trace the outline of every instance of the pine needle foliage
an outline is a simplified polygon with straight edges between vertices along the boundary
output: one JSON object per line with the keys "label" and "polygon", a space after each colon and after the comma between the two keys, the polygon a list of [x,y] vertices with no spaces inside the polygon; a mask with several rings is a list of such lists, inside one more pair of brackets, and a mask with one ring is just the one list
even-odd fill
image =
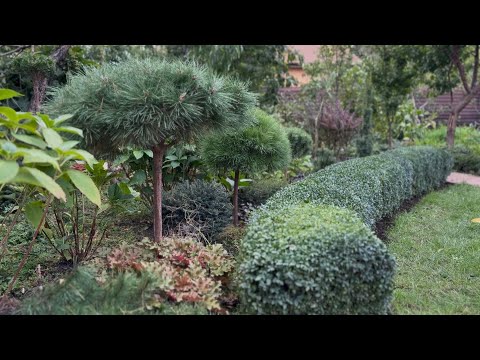
{"label": "pine needle foliage", "polygon": [[192,62],[184,62],[176,60],[144,59],[131,59],[123,62],[106,64],[99,68],[85,67],[82,72],[68,77],[66,86],[51,89],[49,94],[53,98],[45,107],[53,113],[70,113],[75,115],[69,122],[84,130],[86,144],[99,154],[111,154],[124,147],[147,149],[162,143],[170,144],[199,135],[206,129],[212,128],[236,126],[246,123],[250,119],[247,115],[248,110],[256,104],[256,95],[248,91],[248,85],[230,77],[216,75],[206,67]]}
{"label": "pine needle foliage", "polygon": [[200,143],[200,150],[202,158],[210,169],[214,171],[226,169],[229,170],[239,170],[240,172],[253,173],[264,171],[273,171],[287,167],[291,159],[291,152],[289,140],[283,127],[271,116],[259,109],[256,109],[252,112],[256,122],[252,125],[238,130],[221,132],[217,131],[205,136]]}

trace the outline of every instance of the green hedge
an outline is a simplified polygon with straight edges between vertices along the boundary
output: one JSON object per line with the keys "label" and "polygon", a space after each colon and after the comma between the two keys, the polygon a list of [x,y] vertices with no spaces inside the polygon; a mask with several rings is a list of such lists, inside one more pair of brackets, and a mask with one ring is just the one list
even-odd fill
{"label": "green hedge", "polygon": [[387,251],[386,247],[358,218],[352,211],[331,206],[321,206],[310,204],[300,204],[292,208],[284,208],[277,212],[263,212],[249,227],[247,236],[242,245],[242,257],[244,258],[239,271],[242,276],[242,292],[249,308],[260,314],[353,314],[386,313],[392,290],[391,278],[394,272],[394,259]]}
{"label": "green hedge", "polygon": [[249,309],[256,313],[291,314],[303,313],[322,314],[344,313],[349,314],[372,313],[386,313],[389,300],[394,269],[394,261],[387,253],[383,244],[370,230],[377,221],[396,210],[406,200],[434,189],[444,182],[451,169],[453,161],[449,153],[443,150],[424,146],[397,149],[373,156],[337,163],[309,176],[305,180],[285,187],[270,198],[264,206],[254,213],[241,248],[240,272],[243,276],[240,284],[243,301]]}

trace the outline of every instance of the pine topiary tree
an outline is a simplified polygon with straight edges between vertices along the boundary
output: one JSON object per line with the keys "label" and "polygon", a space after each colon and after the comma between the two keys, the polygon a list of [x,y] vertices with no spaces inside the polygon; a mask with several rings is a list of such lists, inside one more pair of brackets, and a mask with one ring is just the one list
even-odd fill
{"label": "pine topiary tree", "polygon": [[74,115],[70,122],[84,131],[86,145],[98,154],[114,155],[126,147],[152,150],[154,167],[154,226],[155,240],[160,241],[162,237],[162,173],[163,157],[167,148],[179,141],[188,139],[201,134],[204,130],[212,128],[236,126],[248,123],[251,118],[249,110],[253,107],[256,101],[256,96],[247,90],[246,84],[232,78],[218,76],[208,69],[193,62],[172,61],[152,59],[134,59],[116,64],[106,64],[99,68],[85,68],[83,73],[68,77],[67,86],[50,90],[53,100],[45,106],[52,112],[66,112]]}
{"label": "pine topiary tree", "polygon": [[238,192],[239,176],[240,172],[250,172],[271,171],[279,169],[284,169],[289,163],[291,159],[291,153],[290,144],[284,129],[275,119],[260,109],[256,109],[252,112],[256,120],[255,124],[238,130],[222,132],[213,132],[203,138],[200,144],[200,153],[202,158],[208,167],[215,171],[227,169],[235,171],[233,201],[234,205],[233,214],[233,225],[238,226]]}
{"label": "pine topiary tree", "polygon": [[311,137],[309,133],[304,130],[300,128],[294,127],[288,127],[285,129],[291,146],[292,154],[292,158],[300,158],[312,153],[313,142]]}

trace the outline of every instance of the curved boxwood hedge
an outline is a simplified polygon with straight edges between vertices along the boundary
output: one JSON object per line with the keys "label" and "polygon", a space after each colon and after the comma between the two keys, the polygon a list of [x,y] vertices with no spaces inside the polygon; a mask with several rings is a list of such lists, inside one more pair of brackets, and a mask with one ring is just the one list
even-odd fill
{"label": "curved boxwood hedge", "polygon": [[242,256],[244,260],[239,268],[244,280],[241,287],[248,304],[257,314],[353,314],[386,313],[392,289],[391,279],[394,272],[394,260],[383,243],[377,239],[371,230],[366,227],[352,211],[332,206],[322,206],[310,204],[300,204],[290,208],[284,208],[277,212],[271,213],[265,210],[249,227],[247,236],[242,247]]}
{"label": "curved boxwood hedge", "polygon": [[240,283],[243,301],[249,309],[256,313],[291,314],[339,314],[386,313],[391,291],[394,268],[394,261],[386,252],[384,245],[370,230],[377,221],[396,210],[407,199],[427,192],[443,184],[453,165],[452,157],[447,151],[424,146],[397,149],[373,156],[350,160],[332,165],[280,190],[268,200],[266,204],[253,214],[247,233],[241,246]]}

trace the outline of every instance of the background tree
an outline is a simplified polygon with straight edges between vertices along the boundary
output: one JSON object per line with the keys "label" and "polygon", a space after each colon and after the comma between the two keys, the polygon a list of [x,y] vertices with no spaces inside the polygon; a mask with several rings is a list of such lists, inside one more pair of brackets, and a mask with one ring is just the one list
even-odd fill
{"label": "background tree", "polygon": [[374,45],[368,62],[372,85],[375,92],[379,99],[379,104],[387,123],[387,139],[390,150],[393,146],[392,127],[398,107],[404,102],[407,96],[413,91],[418,79],[416,70],[411,59],[411,50],[409,46],[397,45]]}
{"label": "background tree", "polygon": [[275,105],[278,101],[277,95],[279,87],[287,87],[294,83],[294,79],[288,75],[288,62],[299,56],[285,45],[167,45],[166,48],[169,55],[173,57],[178,57],[184,59],[193,59],[201,63],[206,64],[218,73],[232,75],[243,81],[248,81],[251,90],[262,94],[259,100],[262,105],[267,106]]}
{"label": "background tree", "polygon": [[[421,72],[428,73],[424,80],[432,91],[434,96],[450,92],[451,96],[450,110],[450,114],[447,125],[447,132],[446,141],[450,149],[454,146],[455,134],[456,125],[461,111],[480,93],[480,84],[478,83],[479,59],[479,55],[480,45],[420,45],[414,47],[416,51],[412,54]],[[462,97],[455,103],[452,91],[459,86],[464,92]]]}
{"label": "background tree", "polygon": [[256,173],[263,171],[271,171],[285,168],[291,160],[290,144],[284,129],[274,118],[260,109],[256,109],[253,114],[256,120],[254,125],[239,130],[224,132],[213,132],[200,141],[200,154],[205,163],[214,171],[235,170],[233,201],[234,206],[233,213],[233,224],[238,227],[238,189],[240,172]]}
{"label": "background tree", "polygon": [[99,68],[85,68],[85,75],[79,74],[70,77],[66,86],[52,90],[53,101],[48,104],[48,109],[53,112],[66,112],[74,115],[70,122],[84,130],[86,143],[94,152],[112,155],[127,147],[152,150],[153,155],[154,183],[154,227],[155,241],[160,241],[162,237],[162,168],[164,154],[168,148],[179,141],[200,135],[207,129],[246,124],[250,120],[249,111],[256,101],[255,95],[248,91],[244,83],[227,77],[221,77],[214,74],[205,67],[189,62],[148,59],[143,60],[133,59],[117,64],[106,64]]}

